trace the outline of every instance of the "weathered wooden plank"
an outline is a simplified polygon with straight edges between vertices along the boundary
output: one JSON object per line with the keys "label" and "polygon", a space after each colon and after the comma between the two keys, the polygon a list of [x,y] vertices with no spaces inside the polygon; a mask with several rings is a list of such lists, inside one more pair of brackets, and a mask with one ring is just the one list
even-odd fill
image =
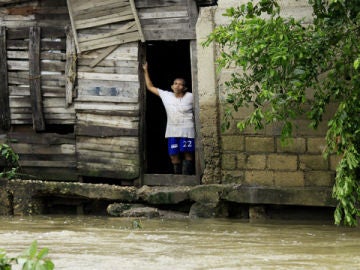
{"label": "weathered wooden plank", "polygon": [[[61,79],[62,76],[57,75],[61,78],[52,78],[52,76],[46,77],[43,75],[41,78],[41,83],[43,91],[46,88],[52,89],[52,88],[62,92],[65,96],[65,79]],[[44,96],[44,93],[43,94]]]}
{"label": "weathered wooden plank", "polygon": [[197,24],[198,14],[198,10],[196,2],[193,0],[187,0],[187,4],[189,17],[190,21],[190,25],[194,27],[195,29],[196,22]]}
{"label": "weathered wooden plank", "polygon": [[133,12],[130,12],[126,10],[126,11],[122,12],[119,14],[113,14],[102,16],[95,18],[88,19],[77,21],[75,22],[75,26],[77,30],[81,30],[82,29],[96,27],[105,25],[115,23],[126,21],[135,19],[132,13]]}
{"label": "weathered wooden plank", "polygon": [[67,160],[59,161],[54,161],[46,160],[48,161],[30,160],[26,160],[20,159],[19,163],[21,167],[45,167],[64,168],[74,168],[77,166],[77,162],[75,161],[65,161]]}
{"label": "weathered wooden plank", "polygon": [[82,10],[87,10],[93,8],[103,7],[110,6],[116,2],[124,4],[128,4],[128,0],[88,0],[86,1],[71,1],[70,3],[72,7],[73,12],[78,12]]}
{"label": "weathered wooden plank", "polygon": [[[105,59],[108,60],[117,60],[115,61],[124,60],[139,60],[137,59],[138,51],[138,42],[131,42],[133,43],[128,43],[119,45],[114,52],[113,52]],[[99,55],[103,53],[106,49],[102,48],[97,50],[90,51],[85,54],[80,55],[79,58],[80,60],[89,59],[93,59],[98,58]],[[129,64],[127,63],[121,63],[122,66],[127,65]]]}
{"label": "weathered wooden plank", "polygon": [[29,76],[28,72],[18,71],[19,72],[14,71],[16,72],[9,71],[8,74],[8,83],[11,84],[15,84],[28,85],[29,83]]}
{"label": "weathered wooden plank", "polygon": [[116,152],[121,152],[138,153],[139,143],[139,137],[111,137],[107,138],[95,137],[87,137],[77,136],[76,141],[77,149],[89,150],[93,150],[112,151],[116,148]]}
{"label": "weathered wooden plank", "polygon": [[109,37],[107,39],[103,40],[95,40],[87,42],[83,42],[79,44],[83,49],[84,50],[88,50],[97,49],[114,45],[131,42],[138,40],[139,40],[139,33],[136,31],[132,32]]}
{"label": "weathered wooden plank", "polygon": [[7,62],[6,43],[6,28],[2,26],[0,29],[0,119],[1,123],[0,127],[4,130],[8,130],[11,125],[9,99],[8,76],[7,72],[8,72]]}
{"label": "weathered wooden plank", "polygon": [[78,169],[86,169],[84,168],[93,169],[101,169],[105,170],[121,172],[121,171],[131,173],[138,172],[138,165],[133,165],[121,164],[113,162],[110,163],[104,162],[103,163],[95,161],[93,162],[85,162],[79,161],[78,164]]}
{"label": "weathered wooden plank", "polygon": [[188,17],[185,17],[181,18],[168,18],[154,19],[150,19],[142,20],[143,24],[143,29],[146,31],[160,29],[164,29],[162,30],[169,29],[179,29],[183,28],[188,29],[195,28],[191,26],[191,25]]}
{"label": "weathered wooden plank", "polygon": [[136,103],[138,102],[138,98],[123,97],[115,96],[81,96],[76,99],[76,101],[85,102],[107,102],[112,103],[116,102],[121,103]]}
{"label": "weathered wooden plank", "polygon": [[[131,4],[129,0],[119,1],[111,0],[93,1],[95,0],[81,1],[67,0],[72,27],[74,33],[76,46],[79,53],[96,49],[112,46],[135,41],[142,39],[142,35],[139,21],[137,19],[136,9],[132,8]],[[137,27],[133,32],[120,33],[115,35],[110,26],[125,21],[134,21]],[[107,35],[108,37],[103,38],[100,36],[95,37],[87,31],[90,27],[93,32],[97,31],[99,35]],[[87,39],[87,41],[79,42],[80,35],[82,35],[82,39]],[[115,30],[119,31],[119,27],[116,26]],[[107,31],[103,26],[106,26]]]}
{"label": "weathered wooden plank", "polygon": [[109,111],[116,111],[120,112],[125,111],[139,112],[139,104],[129,103],[131,104],[121,103],[111,103],[107,104],[96,102],[84,102],[86,103],[80,102],[75,102],[74,106],[76,111],[77,110],[87,110],[92,111],[96,109],[96,110]]}
{"label": "weathered wooden plank", "polygon": [[26,96],[10,96],[9,100],[10,106],[10,108],[15,107],[13,108],[20,107],[30,107],[31,109],[31,104],[30,97]]}
{"label": "weathered wooden plank", "polygon": [[27,108],[21,107],[19,108],[10,108],[11,115],[12,114],[27,114],[31,115],[31,108],[29,107]]}
{"label": "weathered wooden plank", "polygon": [[25,144],[39,145],[37,144],[49,145],[53,146],[56,145],[71,145],[71,144],[75,145],[75,136],[72,132],[72,134],[68,134],[46,133],[36,133],[30,132],[33,130],[25,130],[27,131],[19,132],[9,132],[8,135],[12,142],[19,142]]}
{"label": "weathered wooden plank", "polygon": [[108,138],[96,137],[76,136],[76,141],[79,147],[79,149],[85,149],[94,150],[101,149],[102,145],[105,146],[109,146],[113,148],[120,149],[125,147],[136,148],[139,146],[139,138],[137,137],[121,137],[123,136],[117,137],[112,137]]}
{"label": "weathered wooden plank", "polygon": [[135,0],[135,4],[138,9],[142,9],[152,7],[158,7],[175,6],[182,6],[186,4],[186,0],[155,0],[157,1],[149,0]]}
{"label": "weathered wooden plank", "polygon": [[145,42],[144,34],[143,34],[140,20],[137,13],[136,7],[134,1],[135,0],[129,0],[131,7],[132,13],[134,14],[134,18],[136,23],[140,38],[141,41],[144,42]]}
{"label": "weathered wooden plank", "polygon": [[31,123],[32,117],[31,113],[29,114],[23,113],[25,114],[16,113],[18,114],[12,114],[11,117],[12,121],[21,120],[29,120],[29,123]]}
{"label": "weathered wooden plank", "polygon": [[65,71],[65,67],[66,63],[61,61],[41,61],[40,63],[42,72],[43,71],[50,71],[63,72]]}
{"label": "weathered wooden plank", "polygon": [[43,106],[46,107],[58,107],[65,108],[65,99],[63,98],[54,97],[56,98],[49,97],[47,97],[43,99]]}
{"label": "weathered wooden plank", "polygon": [[[47,115],[53,114],[55,115],[59,114],[59,115],[63,114],[64,116],[68,117],[70,116],[75,117],[75,111],[74,109],[70,107],[64,108],[57,108],[45,107],[44,109],[44,113]],[[47,116],[46,117],[47,119]],[[60,117],[59,118],[60,120]]]}
{"label": "weathered wooden plank", "polygon": [[41,131],[45,130],[45,122],[42,110],[42,100],[40,80],[40,74],[41,76],[40,67],[40,27],[31,27],[29,35],[29,71],[30,89],[31,105],[33,109],[33,126],[36,131]]}
{"label": "weathered wooden plank", "polygon": [[7,58],[10,59],[29,59],[29,56],[28,51],[14,51],[8,50],[7,53]]}
{"label": "weathered wooden plank", "polygon": [[126,117],[106,115],[100,115],[88,113],[82,113],[78,112],[77,115],[77,123],[80,125],[88,125],[97,126],[95,125],[102,126],[107,126],[117,128],[134,129],[138,128],[139,118],[137,117]]}
{"label": "weathered wooden plank", "polygon": [[10,85],[9,88],[9,92],[10,96],[30,96],[30,87],[28,86],[18,86]]}
{"label": "weathered wooden plank", "polygon": [[20,61],[8,60],[7,62],[8,68],[10,71],[17,70],[24,71],[28,71],[29,69],[29,61]]}
{"label": "weathered wooden plank", "polygon": [[66,60],[66,53],[60,52],[41,52],[41,54],[40,56],[41,60]]}
{"label": "weathered wooden plank", "polygon": [[11,144],[11,146],[16,153],[21,154],[46,154],[50,155],[63,154],[75,154],[75,145],[73,144],[64,144],[52,146],[46,145],[42,145],[23,143],[15,143]]}
{"label": "weathered wooden plank", "polygon": [[139,12],[139,18],[142,20],[146,19],[163,18],[174,18],[189,17],[189,14],[187,9],[187,5],[183,5],[185,6],[171,6],[158,8],[154,8],[144,9]]}
{"label": "weathered wooden plank", "polygon": [[115,152],[116,150],[109,152],[110,151],[92,150],[87,150],[82,149],[78,150],[78,157],[81,161],[92,162],[97,160],[99,161],[103,161],[102,163],[116,164],[117,163],[124,165],[131,165],[138,164],[139,162],[139,157],[138,153],[127,153]]}
{"label": "weathered wooden plank", "polygon": [[66,83],[65,87],[66,97],[65,102],[67,106],[71,105],[73,101],[73,97],[74,93],[73,93],[75,81],[76,79],[76,52],[74,38],[72,32],[68,27],[67,32],[67,37],[66,44],[67,42],[66,51],[66,62],[65,71]]}
{"label": "weathered wooden plank", "polygon": [[78,102],[84,98],[99,97],[114,97],[114,102],[137,102],[139,97],[139,82],[122,82],[104,81],[107,82],[114,82],[111,84],[102,83],[102,81],[98,81],[90,83],[79,83],[78,94]]}
{"label": "weathered wooden plank", "polygon": [[63,161],[61,160],[68,161],[76,161],[76,156],[73,154],[59,154],[55,155],[39,154],[22,154],[21,157],[22,160],[33,161]]}
{"label": "weathered wooden plank", "polygon": [[58,97],[65,98],[66,96],[66,95],[63,88],[50,87],[46,87],[42,86],[42,93],[43,97]]}
{"label": "weathered wooden plank", "polygon": [[88,8],[84,9],[74,10],[74,14],[72,15],[78,19],[79,19],[89,18],[89,14],[91,11],[91,14],[101,14],[102,12],[106,12],[110,9],[111,10],[117,9],[126,6],[130,5],[129,4],[127,1],[123,2],[119,1],[115,1],[112,3],[107,3],[106,5],[98,6],[92,6]]}
{"label": "weathered wooden plank", "polygon": [[97,57],[99,58],[94,59],[90,64],[91,69],[92,68],[94,67],[105,58],[115,50],[118,46],[119,45],[115,45],[111,46],[107,48]]}
{"label": "weathered wooden plank", "polygon": [[129,3],[125,4],[117,3],[117,7],[113,5],[110,5],[113,7],[107,6],[102,6],[101,8],[97,9],[92,8],[85,10],[88,12],[83,12],[76,14],[74,14],[74,17],[78,23],[79,22],[84,21],[95,18],[101,18],[106,16],[111,15],[115,17],[119,17],[119,14],[125,15],[129,15]]}
{"label": "weathered wooden plank", "polygon": [[73,16],[74,12],[73,7],[73,2],[75,2],[71,0],[67,0],[67,5],[69,12],[70,19],[71,23],[71,26],[73,33],[74,40],[78,53],[82,53],[81,52],[78,41],[77,35],[77,31],[75,25],[75,21]]}
{"label": "weathered wooden plank", "polygon": [[135,128],[131,129],[119,128],[110,127],[96,126],[78,125],[77,123],[75,130],[77,135],[87,136],[102,137],[106,137],[127,136],[138,136],[139,132],[139,130]]}
{"label": "weathered wooden plank", "polygon": [[66,39],[58,41],[42,40],[41,43],[41,50],[45,51],[50,50],[60,50],[65,51],[66,49]]}
{"label": "weathered wooden plank", "polygon": [[86,82],[82,82],[79,86],[78,92],[78,96],[118,96],[136,98],[138,97],[138,93],[139,83],[137,82],[132,82],[124,81],[126,82],[118,81],[92,81],[86,80]]}
{"label": "weathered wooden plank", "polygon": [[7,34],[7,36],[9,40],[18,39],[27,39],[29,36],[29,29],[28,27],[24,27],[22,28],[12,28],[8,29]]}
{"label": "weathered wooden plank", "polygon": [[57,120],[61,122],[63,120],[71,120],[71,123],[75,123],[75,117],[76,117],[75,113],[47,113],[45,114],[45,118],[47,121],[52,120]]}
{"label": "weathered wooden plank", "polygon": [[[113,68],[113,72],[103,72],[106,73],[118,73],[122,74],[124,72],[116,72],[116,70],[125,70],[123,71],[130,70],[138,70],[138,63],[137,61],[129,60],[120,61],[112,60],[108,60],[106,59],[102,61],[96,66],[101,67],[109,67]],[[92,61],[91,59],[79,58],[78,61],[78,65],[79,69],[86,69]],[[100,72],[95,72],[95,68],[93,71],[91,68],[91,71],[97,73],[102,73]],[[136,74],[138,72],[132,72],[132,74]],[[129,74],[129,72],[128,72],[124,74]]]}
{"label": "weathered wooden plank", "polygon": [[136,31],[136,26],[134,22],[131,21],[123,25],[117,29],[111,31],[107,31],[103,33],[98,34],[94,34],[97,33],[94,31],[90,34],[86,34],[79,35],[78,41],[80,42],[78,43],[88,42],[90,41],[102,39],[117,35],[122,34],[133,31]]}
{"label": "weathered wooden plank", "polygon": [[[82,66],[78,65],[77,70],[80,72],[86,72],[105,73],[109,73],[128,74],[135,74],[138,69],[139,68],[133,67],[109,67],[103,66],[109,63],[109,62],[110,61],[104,60],[100,62],[94,67],[90,67],[91,61],[87,60],[84,61],[86,62],[82,61]],[[90,64],[86,65],[83,65],[85,62]],[[103,63],[104,61],[108,62],[108,63]]]}
{"label": "weathered wooden plank", "polygon": [[200,118],[200,108],[199,104],[198,83],[197,60],[197,40],[190,40],[190,50],[191,70],[192,90],[194,98],[194,108],[195,128],[196,132],[195,143],[196,147],[195,156],[195,168],[196,174],[200,180],[200,176],[204,171],[205,165],[204,160],[205,162],[202,139],[197,134],[201,134],[200,129],[201,125]]}
{"label": "weathered wooden plank", "polygon": [[78,173],[81,175],[95,177],[104,177],[118,179],[122,179],[133,180],[138,179],[139,175],[138,169],[129,172],[125,170],[116,170],[113,168],[105,168],[93,167],[92,164],[85,164],[79,163],[78,166]]}
{"label": "weathered wooden plank", "polygon": [[112,74],[98,73],[82,72],[78,72],[78,78],[81,79],[99,80],[103,80],[122,81],[138,81],[138,75],[124,74]]}
{"label": "weathered wooden plank", "polygon": [[28,50],[29,46],[29,42],[28,42],[24,40],[7,40],[7,47],[8,49],[23,50]]}
{"label": "weathered wooden plank", "polygon": [[182,30],[170,29],[150,30],[144,29],[144,33],[146,40],[191,40],[196,39],[196,35],[195,30],[191,29],[180,29]]}

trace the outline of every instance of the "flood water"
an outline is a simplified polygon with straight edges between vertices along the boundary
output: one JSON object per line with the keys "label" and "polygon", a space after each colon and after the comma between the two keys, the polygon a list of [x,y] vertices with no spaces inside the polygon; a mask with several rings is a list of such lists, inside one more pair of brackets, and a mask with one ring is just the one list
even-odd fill
{"label": "flood water", "polygon": [[327,222],[268,221],[261,223],[223,219],[182,219],[174,220],[121,218],[85,216],[38,216],[34,217],[0,217],[0,248],[4,248],[9,255],[16,256],[29,247],[33,240],[37,240],[40,248],[49,247],[49,255],[55,265],[55,269],[98,270],[118,270],[167,269],[171,270],[182,269],[186,270],[233,269],[360,269],[360,229],[339,227]]}

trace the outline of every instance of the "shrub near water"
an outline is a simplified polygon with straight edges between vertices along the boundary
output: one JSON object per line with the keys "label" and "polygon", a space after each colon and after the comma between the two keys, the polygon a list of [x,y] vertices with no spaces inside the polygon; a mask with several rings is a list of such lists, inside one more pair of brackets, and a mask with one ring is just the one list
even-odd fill
{"label": "shrub near water", "polygon": [[0,161],[3,160],[5,164],[4,163],[4,167],[2,171],[0,171],[0,177],[5,177],[3,178],[11,179],[15,178],[18,173],[19,167],[19,158],[18,154],[16,154],[10,146],[6,144],[0,144]]}
{"label": "shrub near water", "polygon": [[54,266],[53,262],[47,257],[48,253],[48,249],[44,248],[39,250],[38,249],[37,241],[34,241],[29,248],[23,254],[16,257],[8,257],[4,249],[0,249],[0,270],[11,270],[13,265],[17,264],[22,265],[22,270],[53,270]]}

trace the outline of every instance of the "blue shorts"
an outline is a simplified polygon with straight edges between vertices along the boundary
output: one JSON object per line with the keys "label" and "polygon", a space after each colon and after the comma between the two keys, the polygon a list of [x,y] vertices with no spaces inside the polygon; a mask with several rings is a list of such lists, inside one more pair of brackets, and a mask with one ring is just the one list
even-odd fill
{"label": "blue shorts", "polygon": [[168,138],[168,151],[169,155],[176,155],[180,153],[187,152],[194,152],[195,150],[195,142],[194,138],[185,138],[172,137]]}

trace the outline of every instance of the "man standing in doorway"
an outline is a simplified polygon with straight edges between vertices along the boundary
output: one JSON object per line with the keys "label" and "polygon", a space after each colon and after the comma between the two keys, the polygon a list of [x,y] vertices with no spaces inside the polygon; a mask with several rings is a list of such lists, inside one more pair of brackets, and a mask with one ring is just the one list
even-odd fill
{"label": "man standing in doorway", "polygon": [[175,174],[181,174],[189,175],[194,174],[194,165],[195,139],[195,134],[193,110],[193,96],[191,92],[187,92],[184,78],[176,78],[171,86],[172,92],[162,90],[154,86],[150,78],[148,70],[148,65],[146,62],[143,66],[146,86],[149,91],[160,97],[165,108],[167,116],[167,123],[165,136],[168,140],[168,152],[173,165]]}

